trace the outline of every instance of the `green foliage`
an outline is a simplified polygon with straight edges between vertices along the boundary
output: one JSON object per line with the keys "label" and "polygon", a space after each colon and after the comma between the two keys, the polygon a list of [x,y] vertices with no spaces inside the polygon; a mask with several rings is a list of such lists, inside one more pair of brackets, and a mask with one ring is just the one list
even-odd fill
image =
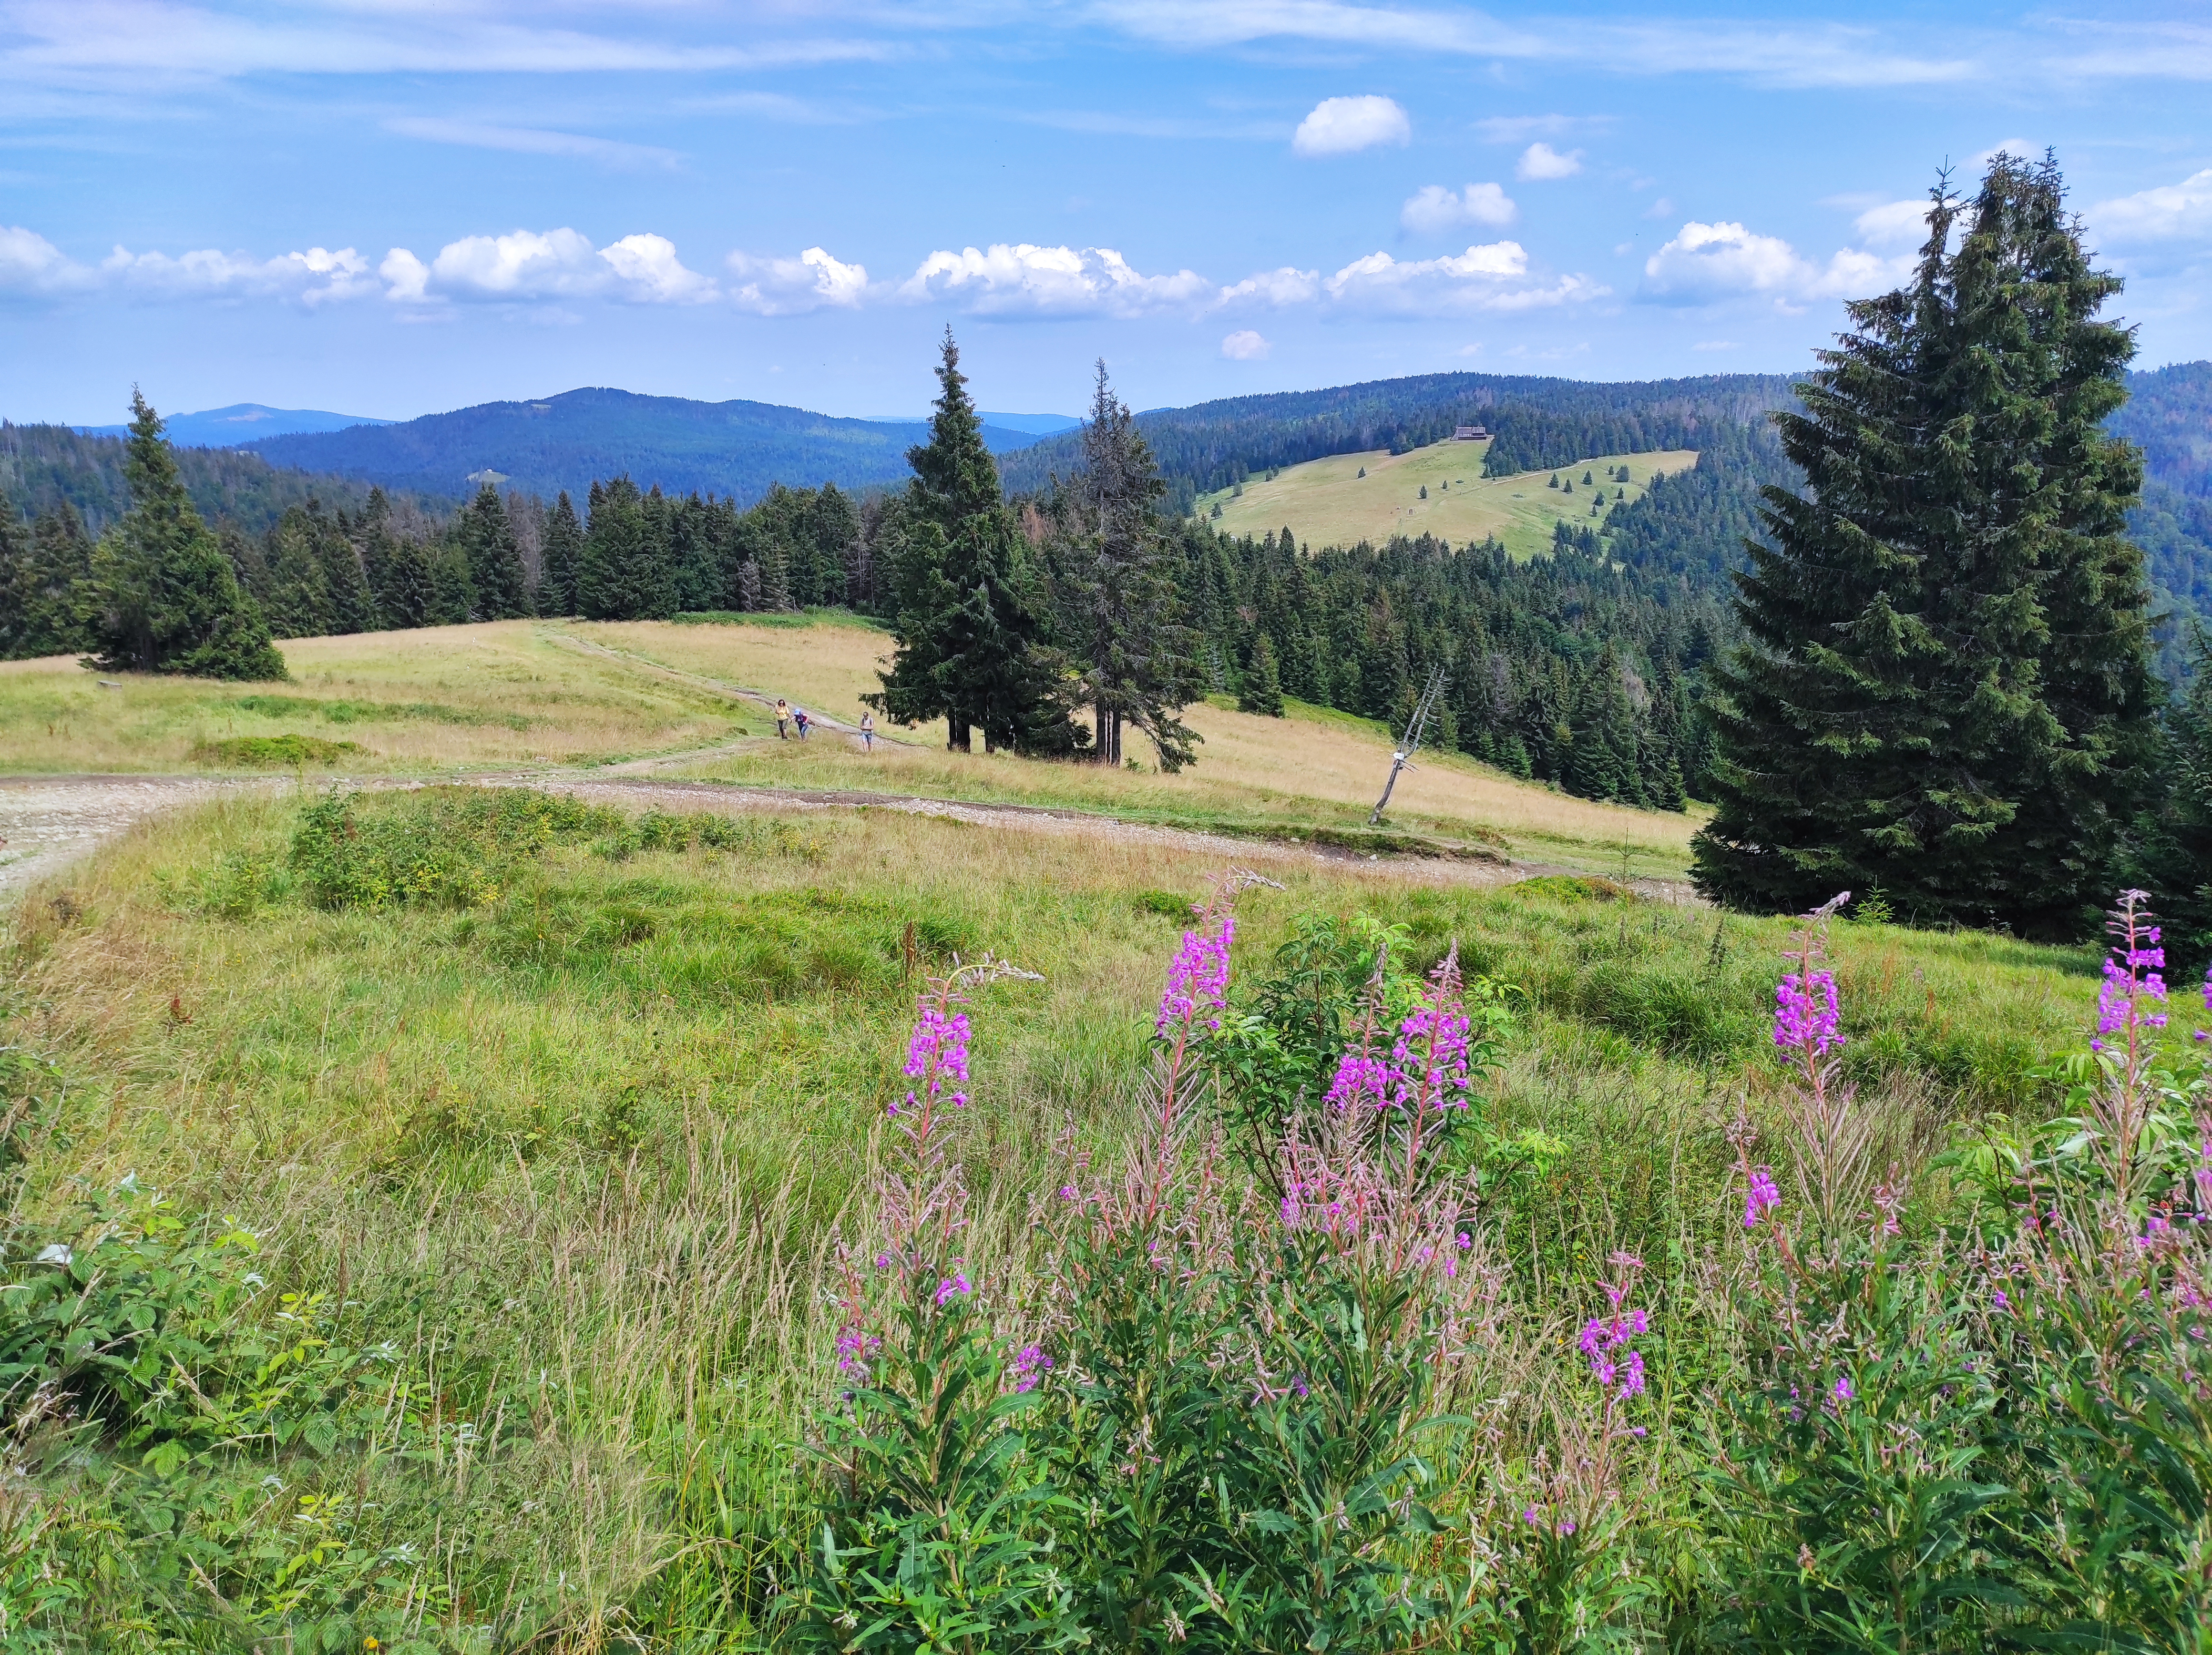
{"label": "green foliage", "polygon": [[128,468],[133,505],[97,549],[94,577],[97,606],[91,624],[99,670],[149,671],[232,679],[285,679],[289,675],[256,603],[240,590],[233,568],[193,506],[179,476],[175,459],[154,410],[134,391],[134,419]]}
{"label": "green foliage", "polygon": [[1722,807],[1695,843],[1701,888],[1736,906],[1802,912],[1837,891],[1880,883],[1906,917],[2075,936],[2103,887],[2106,859],[2144,778],[2154,704],[2141,554],[2120,532],[2142,481],[2139,458],[2098,428],[2125,397],[2120,374],[2134,343],[2126,328],[2091,319],[2121,284],[2091,268],[2055,167],[1999,155],[1971,205],[1939,187],[1931,203],[1931,235],[1911,286],[1851,306],[1854,330],[1801,392],[1808,412],[1779,418],[1785,447],[1807,476],[1807,494],[1768,490],[1767,546],[1753,543],[1740,612],[1753,640],[1719,676],[1716,722],[1727,759],[1712,773]]}
{"label": "green foliage", "polygon": [[289,733],[272,737],[258,736],[222,738],[196,743],[190,755],[195,762],[222,766],[242,766],[262,768],[334,764],[368,750],[358,743]]}
{"label": "green foliage", "polygon": [[892,579],[897,603],[894,653],[869,704],[899,723],[946,719],[949,749],[969,751],[975,727],[981,727],[987,748],[1063,755],[1079,746],[1083,735],[1070,722],[1054,664],[1042,650],[1041,598],[1025,544],[1000,496],[998,476],[958,367],[958,350],[947,327],[938,376],[941,385],[929,441],[908,452],[915,476],[907,495],[905,540]]}
{"label": "green foliage", "polygon": [[1273,640],[1263,632],[1254,643],[1250,664],[1244,671],[1237,703],[1241,711],[1276,718],[1284,716],[1284,701],[1281,676]]}

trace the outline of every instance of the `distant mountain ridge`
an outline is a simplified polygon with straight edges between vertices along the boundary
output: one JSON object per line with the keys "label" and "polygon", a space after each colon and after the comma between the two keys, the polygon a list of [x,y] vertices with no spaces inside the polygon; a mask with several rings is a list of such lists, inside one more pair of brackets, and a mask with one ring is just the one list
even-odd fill
{"label": "distant mountain ridge", "polygon": [[[385,426],[395,421],[319,410],[278,409],[249,402],[213,409],[165,416],[164,423],[171,443],[179,447],[236,447],[275,436],[325,433],[358,426]],[[73,427],[80,435],[123,437],[130,431],[127,424]]]}
{"label": "distant mountain ridge", "polygon": [[[563,489],[580,500],[593,481],[626,473],[644,488],[724,495],[749,506],[775,483],[811,487],[831,482],[848,490],[902,484],[908,476],[905,450],[926,437],[926,425],[834,417],[793,408],[738,400],[714,403],[586,387],[539,400],[494,403],[388,425],[254,440],[245,446],[276,465],[343,476],[393,488],[436,494],[465,494],[471,474],[490,471],[508,479],[505,486],[550,499]],[[985,441],[997,453],[1012,452],[1038,440],[1037,433],[985,426]]]}

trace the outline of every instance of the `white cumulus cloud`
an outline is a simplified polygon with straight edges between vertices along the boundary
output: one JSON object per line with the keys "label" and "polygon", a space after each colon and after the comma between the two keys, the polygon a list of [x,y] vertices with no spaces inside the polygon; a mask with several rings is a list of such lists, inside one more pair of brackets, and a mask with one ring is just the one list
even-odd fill
{"label": "white cumulus cloud", "polygon": [[1869,249],[1884,252],[1916,251],[1925,243],[1929,233],[1928,215],[1931,203],[1925,197],[1881,203],[1857,214],[1853,225],[1861,243]]}
{"label": "white cumulus cloud", "polygon": [[318,247],[259,261],[246,254],[199,249],[173,257],[158,252],[134,254],[118,246],[99,267],[100,277],[125,291],[152,298],[230,297],[270,297],[293,300],[308,305],[373,294],[377,289],[366,259],[351,247],[333,251]]}
{"label": "white cumulus cloud", "polygon": [[2086,214],[2090,226],[2100,239],[2119,246],[2212,237],[2212,167],[2198,172],[2176,185],[2161,186],[2095,204]]}
{"label": "white cumulus cloud", "polygon": [[427,262],[405,248],[393,248],[378,267],[390,299],[407,304],[448,300],[518,302],[598,297],[646,304],[708,302],[719,295],[712,278],[683,266],[672,243],[659,235],[642,233],[623,237],[601,250],[580,231],[566,227],[541,232],[519,229],[504,234],[470,236],[448,243]]}
{"label": "white cumulus cloud", "polygon": [[1691,222],[1646,260],[1643,298],[1666,305],[1701,306],[1747,298],[1766,300],[1786,308],[1814,300],[1866,296],[1897,282],[1910,274],[1913,261],[1910,252],[1887,254],[1860,248],[1841,248],[1824,264],[1805,258],[1784,239],[1754,233],[1738,221]]}
{"label": "white cumulus cloud", "polygon": [[1137,270],[1116,250],[1002,243],[987,248],[933,252],[898,289],[901,296],[914,302],[948,301],[971,313],[1012,317],[1133,316],[1201,306],[1218,298],[1213,285],[1188,268],[1172,275],[1146,276]]}
{"label": "white cumulus cloud", "polygon": [[1266,359],[1272,349],[1271,343],[1255,330],[1240,330],[1225,336],[1220,345],[1220,355],[1224,358],[1235,361],[1252,361]]}
{"label": "white cumulus cloud", "polygon": [[1404,109],[1390,98],[1375,95],[1333,97],[1321,101],[1299,124],[1293,136],[1292,149],[1301,156],[1319,157],[1352,153],[1384,143],[1404,145],[1411,140],[1410,121]]}
{"label": "white cumulus cloud", "polygon": [[865,265],[841,262],[819,246],[806,248],[798,258],[760,258],[733,252],[726,263],[741,284],[732,289],[731,298],[739,307],[764,315],[793,314],[826,307],[856,308],[867,294],[868,277]]}
{"label": "white cumulus cloud", "polygon": [[1222,288],[1216,301],[1223,307],[1251,305],[1280,308],[1312,302],[1319,294],[1321,288],[1319,272],[1285,266],[1269,271],[1259,272]]}
{"label": "white cumulus cloud", "polygon": [[1510,312],[1551,306],[1601,297],[1608,290],[1581,275],[1565,275],[1553,282],[1530,281],[1527,254],[1520,244],[1510,240],[1468,247],[1463,254],[1425,260],[1401,261],[1381,251],[1348,264],[1323,284],[1331,302],[1343,308],[1408,315],[1440,315],[1475,312]]}
{"label": "white cumulus cloud", "polygon": [[24,227],[0,226],[0,295],[30,296],[59,294],[89,284],[92,273],[70,258],[40,234]]}
{"label": "white cumulus cloud", "polygon": [[1459,192],[1440,185],[1425,185],[1402,204],[1400,221],[1406,229],[1420,233],[1437,233],[1469,224],[1498,227],[1516,221],[1519,209],[1498,183],[1469,183]]}
{"label": "white cumulus cloud", "polygon": [[1564,154],[1554,149],[1549,143],[1540,141],[1532,143],[1524,150],[1516,165],[1516,176],[1523,180],[1551,180],[1573,176],[1581,171],[1583,151],[1577,149]]}

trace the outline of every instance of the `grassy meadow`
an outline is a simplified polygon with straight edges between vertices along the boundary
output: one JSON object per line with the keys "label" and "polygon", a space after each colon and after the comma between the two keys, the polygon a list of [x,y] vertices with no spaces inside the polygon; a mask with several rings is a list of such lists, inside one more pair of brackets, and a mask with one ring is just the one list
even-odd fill
{"label": "grassy meadow", "polygon": [[[1432,535],[1454,545],[1496,535],[1516,559],[1549,551],[1557,520],[1574,527],[1602,524],[1623,490],[1628,501],[1641,498],[1653,477],[1692,468],[1698,457],[1693,450],[1593,457],[1560,469],[1556,476],[1576,485],[1571,495],[1548,488],[1549,470],[1486,479],[1481,470],[1486,442],[1444,441],[1392,456],[1387,450],[1328,457],[1285,468],[1273,479],[1247,478],[1241,495],[1227,490],[1200,497],[1194,509],[1207,518],[1218,504],[1223,513],[1213,524],[1226,534],[1259,536],[1289,527],[1302,543],[1316,546],[1382,543],[1394,536]],[[1625,485],[1607,480],[1624,464],[1631,475]],[[1586,470],[1597,480],[1586,489],[1579,481]]]}
{"label": "grassy meadow", "polygon": [[[864,1183],[921,973],[988,949],[1041,974],[976,997],[974,1105],[962,1124],[978,1269],[1019,1270],[1025,1211],[1076,1150],[1109,1156],[1127,1138],[1152,1008],[1182,917],[1218,864],[1159,844],[1045,839],[880,813],[747,817],[723,845],[656,850],[615,814],[492,817],[536,796],[467,790],[362,796],[340,846],[427,845],[461,861],[381,906],[318,906],[322,867],[292,852],[314,796],[237,797],[143,826],[21,905],[9,936],[6,1041],[27,1055],[10,1073],[17,1232],[85,1242],[92,1200],[125,1179],[195,1226],[252,1233],[258,1294],[240,1319],[283,1313],[322,1348],[380,1351],[376,1431],[319,1452],[232,1444],[161,1485],[222,1597],[133,1573],[168,1542],[103,1540],[119,1500],[151,1497],[127,1444],[16,1445],[43,1480],[8,1495],[18,1556],[70,1560],[84,1572],[64,1605],[93,1647],[136,1648],[120,1628],[147,1610],[216,1647],[307,1610],[405,1649],[751,1648],[812,1476],[800,1447],[826,1393],[828,1246]],[[1299,913],[1368,914],[1401,924],[1425,962],[1456,938],[1470,967],[1514,985],[1517,1025],[1485,1102],[1501,1129],[1551,1144],[1510,1248],[1522,1288],[1577,1282],[1618,1246],[1664,1261],[1660,1314],[1693,1315],[1695,1259],[1729,1228],[1728,1121],[1773,1108],[1765,1021],[1784,926],[1632,899],[1601,881],[1554,877],[1483,891],[1406,871],[1328,867],[1261,846],[1250,863],[1281,884],[1247,894],[1238,950],[1256,972]],[[1964,1123],[2039,1101],[2035,1065],[2077,1041],[2096,984],[2092,954],[1846,924],[1835,942],[1855,1077],[1883,1109],[1884,1152],[1914,1171]],[[1538,1307],[1530,1348],[1564,1373],[1572,1349]],[[1700,1359],[1687,1331],[1666,1348],[1686,1384]]]}
{"label": "grassy meadow", "polygon": [[[871,755],[849,737],[823,730],[805,743],[777,741],[766,709],[738,691],[778,696],[854,724],[890,640],[878,628],[824,617],[804,626],[520,621],[283,642],[295,682],[262,687],[131,676],[111,689],[69,659],[0,664],[0,769],[9,773],[232,773],[301,768],[307,774],[416,778],[452,772],[590,768],[651,759],[659,774],[782,787],[908,792],[970,802],[1001,801],[1103,812],[1143,821],[1287,837],[1361,833],[1389,769],[1391,734],[1373,722],[1296,704],[1282,721],[1240,713],[1224,697],[1191,708],[1188,721],[1205,738],[1197,764],[1176,775],[945,753],[939,730],[886,731]],[[1679,879],[1697,819],[1588,802],[1517,780],[1459,755],[1430,752],[1398,785],[1388,822],[1399,832],[1554,865]],[[327,746],[270,748],[290,737]]]}
{"label": "grassy meadow", "polygon": [[[1127,1154],[1147,1096],[1147,1036],[1190,910],[1231,858],[1271,880],[1241,898],[1235,982],[1257,982],[1314,917],[1389,924],[1424,969],[1455,943],[1467,969],[1501,984],[1511,1021],[1477,1106],[1506,1155],[1486,1197],[1498,1344],[1471,1395],[1498,1458],[1449,1464],[1432,1497],[1463,1534],[1500,1498],[1485,1478],[1541,1467],[1559,1402],[1585,1383],[1573,1332],[1613,1252],[1648,1261],[1651,1437],[1620,1497],[1670,1538],[1643,1564],[1679,1582],[1715,1567],[1688,1522],[1704,1400],[1747,1338],[1716,1284],[1743,1209],[1730,1124],[1754,1122],[1786,1180],[1789,1104],[1768,1027],[1789,925],[1636,894],[1616,877],[1678,878],[1693,820],[1589,804],[1438,755],[1400,782],[1394,827],[1537,864],[1481,882],[1449,858],[1318,859],[1310,839],[1358,828],[1388,761],[1387,731],[1322,709],[1269,721],[1201,704],[1200,764],[1178,776],[945,754],[928,730],[866,754],[836,733],[781,743],[748,690],[854,718],[884,635],[828,619],[804,626],[526,623],[285,644],[296,682],[264,688],[134,679],[112,690],[64,662],[0,667],[0,749],[11,770],[225,773],[222,740],[351,742],[368,750],[144,821],[26,893],[0,918],[0,1143],[9,1201],[0,1381],[21,1385],[24,1349],[72,1350],[40,1259],[127,1245],[140,1267],[100,1275],[107,1334],[161,1325],[167,1367],[38,1393],[0,1436],[0,1646],[47,1649],[466,1652],[745,1651],[781,1647],[770,1605],[801,1573],[826,1480],[816,1452],[836,1391],[837,1244],[865,1228],[917,993],[930,973],[988,952],[1035,973],[975,995],[972,1095],[955,1143],[971,1196],[963,1259],[1006,1306],[1045,1279],[1038,1203],[1076,1169]],[[1938,1152],[2056,1106],[2052,1061],[2079,1047],[2095,1015],[2097,953],[1841,920],[1832,940],[1846,1037],[1840,1072],[1863,1100],[1870,1168],[1893,1167],[1916,1234],[1945,1223],[1954,1190]],[[1057,831],[751,798],[727,814],[672,816],[574,781],[689,780],[1018,803],[1237,832],[1235,852],[1098,823]],[[527,786],[333,787],[332,773],[439,783],[499,773]],[[1672,1635],[1637,1610],[1639,1647]]]}

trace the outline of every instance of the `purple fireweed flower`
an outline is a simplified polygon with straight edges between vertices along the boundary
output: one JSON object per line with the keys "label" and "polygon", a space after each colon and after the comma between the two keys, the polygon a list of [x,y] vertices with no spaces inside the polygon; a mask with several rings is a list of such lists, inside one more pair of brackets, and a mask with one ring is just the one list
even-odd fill
{"label": "purple fireweed flower", "polygon": [[[925,1003],[921,1006],[912,1031],[903,1074],[910,1079],[922,1082],[921,1093],[933,1100],[950,1085],[964,1089],[968,1079],[968,1049],[970,1034],[969,1019],[964,1012],[947,1015],[940,1008]],[[948,1100],[955,1107],[964,1107],[969,1100],[965,1090],[954,1089]],[[908,1110],[922,1106],[915,1092],[910,1090],[903,1103]],[[901,1106],[893,1103],[890,1113],[901,1113]]]}
{"label": "purple fireweed flower", "polygon": [[839,1331],[836,1341],[836,1365],[840,1371],[849,1373],[860,1371],[881,1347],[881,1338],[856,1325],[848,1325]]}
{"label": "purple fireweed flower", "polygon": [[2007,1294],[2001,1288],[1993,1291],[1992,1300],[1994,1307],[2000,1311],[2009,1311],[2010,1302]]}
{"label": "purple fireweed flower", "polygon": [[1392,1052],[1393,1086],[1389,1102],[1399,1107],[1413,1106],[1425,1094],[1432,1109],[1467,1108],[1470,1082],[1468,1037],[1471,1021],[1461,1011],[1455,998],[1440,1005],[1421,1004],[1403,1021]]}
{"label": "purple fireweed flower", "polygon": [[1044,1373],[1054,1367],[1053,1360],[1044,1355],[1040,1345],[1032,1343],[1024,1347],[1017,1353],[1010,1370],[1013,1390],[1018,1393],[1025,1393],[1032,1390],[1040,1383]]}
{"label": "purple fireweed flower", "polygon": [[1340,1112],[1358,1102],[1380,1108],[1384,1103],[1393,1076],[1388,1066],[1380,1059],[1356,1052],[1346,1052],[1324,1100],[1328,1106]]}
{"label": "purple fireweed flower", "polygon": [[1524,1522],[1532,1526],[1537,1525],[1540,1520],[1537,1508],[1532,1506],[1525,1509],[1522,1514]]}
{"label": "purple fireweed flower", "polygon": [[1770,1168],[1762,1165],[1751,1168],[1747,1194],[1743,1225],[1747,1230],[1755,1228],[1761,1218],[1781,1204],[1781,1197]]}
{"label": "purple fireweed flower", "polygon": [[972,1291],[972,1284],[964,1273],[957,1270],[952,1276],[941,1279],[934,1297],[935,1306],[941,1309],[955,1296],[967,1294]]}
{"label": "purple fireweed flower", "polygon": [[1848,1373],[1838,1378],[1832,1394],[1834,1401],[1839,1404],[1852,1400],[1855,1396],[1855,1390]]}
{"label": "purple fireweed flower", "polygon": [[1825,1056],[1832,1048],[1844,1043],[1838,1031],[1839,1011],[1837,988],[1832,973],[1826,971],[1786,973],[1777,986],[1772,1037],[1775,1046],[1785,1049],[1812,1047],[1816,1056]]}
{"label": "purple fireweed flower", "polygon": [[1156,1019],[1155,1035],[1165,1037],[1172,1027],[1203,1021],[1209,1029],[1219,1029],[1219,1014],[1225,1007],[1235,924],[1233,915],[1224,915],[1217,935],[1211,937],[1187,931],[1171,967]]}

